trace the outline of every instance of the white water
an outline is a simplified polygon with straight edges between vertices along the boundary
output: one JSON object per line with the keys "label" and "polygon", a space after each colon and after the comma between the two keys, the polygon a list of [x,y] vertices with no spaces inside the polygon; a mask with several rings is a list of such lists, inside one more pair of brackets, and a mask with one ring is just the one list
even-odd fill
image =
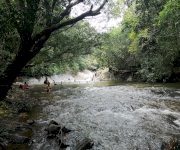
{"label": "white water", "polygon": [[[76,130],[81,135],[92,139],[94,143],[93,150],[130,150],[137,149],[144,150],[148,149],[155,150],[161,150],[162,143],[172,140],[178,141],[180,137],[180,129],[179,125],[180,115],[178,106],[180,106],[179,88],[175,90],[170,88],[149,86],[145,87],[140,85],[125,85],[127,84],[116,86],[94,86],[92,83],[85,86],[73,87],[59,87],[47,96],[53,101],[43,109],[43,114],[47,114],[45,122],[49,122],[51,120],[55,120],[70,129]],[[71,139],[75,133],[71,133],[65,140],[66,144],[72,145],[70,149],[73,149],[73,145]],[[39,120],[39,122],[43,122],[44,118]],[[66,94],[66,96],[62,96],[62,94]]]}

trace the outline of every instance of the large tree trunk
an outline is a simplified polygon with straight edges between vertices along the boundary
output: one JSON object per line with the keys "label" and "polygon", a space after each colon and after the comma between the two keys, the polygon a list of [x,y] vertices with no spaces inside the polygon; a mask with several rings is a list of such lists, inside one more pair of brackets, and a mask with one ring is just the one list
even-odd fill
{"label": "large tree trunk", "polygon": [[6,69],[0,77],[0,100],[3,100],[6,96],[8,92],[16,78],[20,73],[24,66],[40,51],[43,46],[44,43],[46,42],[50,35],[50,33],[46,33],[42,38],[37,41],[35,42],[37,43],[32,43],[31,40],[26,39],[26,41],[22,40],[20,46],[19,51],[15,58],[12,62],[12,63],[8,65]]}

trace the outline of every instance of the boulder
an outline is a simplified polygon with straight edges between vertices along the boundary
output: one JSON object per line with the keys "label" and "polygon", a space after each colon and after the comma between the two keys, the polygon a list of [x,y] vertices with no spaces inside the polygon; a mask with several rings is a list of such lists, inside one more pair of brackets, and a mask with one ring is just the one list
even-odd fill
{"label": "boulder", "polygon": [[33,120],[28,120],[26,122],[30,125],[32,125],[36,122]]}
{"label": "boulder", "polygon": [[51,124],[58,125],[58,123],[56,121],[52,120],[51,120],[49,124],[50,125]]}
{"label": "boulder", "polygon": [[10,135],[10,137],[12,141],[12,143],[19,144],[24,144],[29,142],[31,140],[29,138],[25,136],[21,136],[17,134],[12,135],[14,134]]}
{"label": "boulder", "polygon": [[53,124],[51,124],[44,130],[48,132],[48,135],[53,134],[54,135],[55,133],[55,135],[59,133],[60,133],[61,126]]}

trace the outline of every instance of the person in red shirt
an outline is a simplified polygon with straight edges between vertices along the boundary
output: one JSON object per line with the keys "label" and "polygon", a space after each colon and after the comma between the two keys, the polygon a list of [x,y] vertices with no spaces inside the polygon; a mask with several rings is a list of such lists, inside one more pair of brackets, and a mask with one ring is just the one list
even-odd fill
{"label": "person in red shirt", "polygon": [[25,81],[23,88],[24,89],[28,89],[29,88],[27,83]]}

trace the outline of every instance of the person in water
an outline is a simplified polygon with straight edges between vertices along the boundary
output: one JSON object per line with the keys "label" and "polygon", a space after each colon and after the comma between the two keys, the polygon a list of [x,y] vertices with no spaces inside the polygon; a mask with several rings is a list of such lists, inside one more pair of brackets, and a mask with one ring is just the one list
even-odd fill
{"label": "person in water", "polygon": [[49,82],[47,77],[45,77],[44,84],[48,84],[48,82]]}
{"label": "person in water", "polygon": [[23,88],[24,89],[28,89],[29,88],[27,82],[25,82]]}
{"label": "person in water", "polygon": [[46,88],[47,92],[49,92],[51,88],[50,82],[47,82],[47,84]]}
{"label": "person in water", "polygon": [[23,85],[21,84],[20,83],[19,88],[23,89]]}

